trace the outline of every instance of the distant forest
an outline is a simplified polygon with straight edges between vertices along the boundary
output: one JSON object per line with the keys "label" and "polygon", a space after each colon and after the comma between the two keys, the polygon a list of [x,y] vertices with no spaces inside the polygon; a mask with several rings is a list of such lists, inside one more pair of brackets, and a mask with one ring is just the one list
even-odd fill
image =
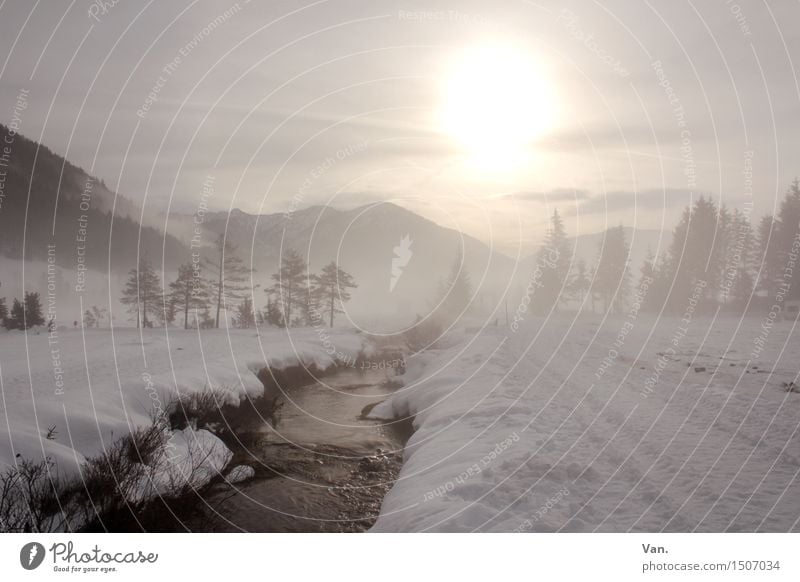
{"label": "distant forest", "polygon": [[671,244],[661,256],[654,256],[652,251],[636,273],[629,261],[629,246],[623,225],[609,229],[599,244],[594,265],[572,260],[570,241],[557,209],[552,215],[545,242],[538,255],[537,264],[528,287],[532,307],[541,313],[577,302],[592,310],[621,313],[635,305],[645,311],[681,314],[690,303],[695,311],[711,312],[719,308],[730,311],[767,310],[786,301],[800,299],[800,283],[793,284],[792,278],[800,257],[800,184],[796,179],[786,193],[776,216],[764,216],[753,226],[750,208],[735,209],[719,206],[710,198],[702,196],[685,208],[674,231]]}

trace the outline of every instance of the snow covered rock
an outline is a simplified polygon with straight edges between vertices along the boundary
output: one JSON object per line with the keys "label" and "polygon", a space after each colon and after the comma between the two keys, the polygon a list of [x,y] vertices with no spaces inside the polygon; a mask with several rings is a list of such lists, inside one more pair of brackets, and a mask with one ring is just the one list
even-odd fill
{"label": "snow covered rock", "polygon": [[239,483],[251,479],[255,476],[255,470],[253,467],[246,465],[238,465],[232,468],[226,476],[227,481],[232,484]]}

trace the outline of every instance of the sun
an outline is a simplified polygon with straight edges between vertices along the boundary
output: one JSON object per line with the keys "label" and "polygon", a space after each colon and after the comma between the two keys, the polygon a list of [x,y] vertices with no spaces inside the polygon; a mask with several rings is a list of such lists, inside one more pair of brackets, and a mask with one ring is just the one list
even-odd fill
{"label": "sun", "polygon": [[492,43],[471,48],[460,53],[449,63],[443,81],[439,119],[441,130],[455,140],[467,154],[469,164],[483,171],[509,172],[529,159],[531,144],[554,126],[556,111],[552,85],[548,81],[539,63],[525,50],[510,43]]}

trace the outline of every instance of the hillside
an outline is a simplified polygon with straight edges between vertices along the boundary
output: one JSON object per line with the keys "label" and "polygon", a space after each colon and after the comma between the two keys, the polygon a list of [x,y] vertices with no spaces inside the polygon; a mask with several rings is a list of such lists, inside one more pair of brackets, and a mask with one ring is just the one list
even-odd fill
{"label": "hillside", "polygon": [[0,254],[13,259],[47,260],[49,248],[54,250],[56,264],[66,268],[76,268],[81,256],[88,268],[103,271],[126,271],[136,263],[137,250],[159,263],[163,252],[167,267],[175,265],[186,256],[187,249],[175,238],[150,227],[141,227],[138,221],[139,211],[135,203],[111,191],[104,183],[45,147],[19,134],[10,134],[6,126],[0,125],[0,142],[6,143],[7,136],[10,142],[8,159],[0,163],[0,179],[4,180],[0,208]]}

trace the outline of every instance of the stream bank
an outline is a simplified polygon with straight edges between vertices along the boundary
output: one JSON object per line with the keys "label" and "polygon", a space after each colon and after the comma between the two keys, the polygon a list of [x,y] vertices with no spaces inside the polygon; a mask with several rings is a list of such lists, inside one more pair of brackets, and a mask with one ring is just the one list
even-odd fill
{"label": "stream bank", "polygon": [[369,529],[377,517],[384,497],[393,484],[400,470],[404,445],[411,432],[411,419],[389,423],[366,419],[363,412],[388,397],[398,386],[391,371],[363,370],[345,367],[315,381],[283,391],[276,400],[276,409],[270,423],[263,422],[251,432],[239,436],[242,446],[236,450],[232,465],[249,465],[255,470],[255,477],[247,482],[235,484],[217,483],[204,498],[206,505],[199,517],[186,525],[194,531],[230,532],[357,532]]}

